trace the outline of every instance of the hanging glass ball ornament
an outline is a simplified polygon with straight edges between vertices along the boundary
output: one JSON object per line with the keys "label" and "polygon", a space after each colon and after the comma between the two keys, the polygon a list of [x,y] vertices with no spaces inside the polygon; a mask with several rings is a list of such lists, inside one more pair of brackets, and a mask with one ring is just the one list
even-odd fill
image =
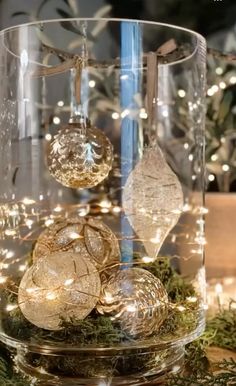
{"label": "hanging glass ball ornament", "polygon": [[101,284],[99,275],[92,261],[78,254],[70,252],[58,252],[47,256],[47,258],[39,258],[26,272],[21,281],[18,294],[18,300],[19,306],[25,318],[38,327],[50,330],[58,330],[62,328],[61,321],[69,321],[72,319],[79,320],[84,319],[94,308],[99,298]]}
{"label": "hanging glass ball ornament", "polygon": [[75,252],[84,257],[92,260],[101,275],[101,279],[106,273],[106,271],[113,267],[118,267],[120,262],[120,252],[118,240],[109,227],[99,220],[91,217],[74,217],[76,218],[67,219],[57,222],[44,230],[39,237],[35,245],[33,253],[33,259],[35,262],[39,258],[55,252],[68,251]]}
{"label": "hanging glass ball ornament", "polygon": [[122,329],[132,336],[139,337],[143,337],[151,335],[158,332],[161,325],[167,317],[168,303],[168,295],[161,281],[148,271],[141,268],[122,269],[118,274],[112,275],[102,286],[100,299],[97,305],[97,309],[99,313],[109,316],[120,323]]}
{"label": "hanging glass ball ornament", "polygon": [[113,155],[113,148],[111,143],[107,136],[99,129],[91,125],[89,121],[80,116],[71,119],[69,124],[60,130],[53,138],[49,145],[47,157],[48,168],[50,173],[58,182],[67,187],[79,189],[91,188],[102,182],[108,175],[112,167]]}

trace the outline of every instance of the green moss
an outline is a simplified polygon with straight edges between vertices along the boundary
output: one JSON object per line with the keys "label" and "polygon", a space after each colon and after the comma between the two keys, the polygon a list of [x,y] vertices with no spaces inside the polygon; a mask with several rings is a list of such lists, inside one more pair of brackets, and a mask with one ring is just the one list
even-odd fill
{"label": "green moss", "polygon": [[155,276],[160,279],[166,290],[168,294],[170,301],[175,302],[184,302],[187,297],[195,296],[196,294],[193,285],[189,281],[178,274],[171,265],[169,258],[158,258],[156,261],[149,265],[143,265],[143,268],[149,271]]}
{"label": "green moss", "polygon": [[[118,322],[112,321],[109,317],[100,315],[95,310],[87,317],[83,320],[78,320],[72,319],[68,322],[61,320],[63,329],[59,331],[50,331],[39,328],[27,321],[19,309],[15,309],[3,317],[3,327],[6,333],[15,338],[37,344],[50,344],[54,345],[66,344],[71,346],[90,347],[110,347],[122,344],[127,348],[131,342],[135,344],[135,339],[122,330]],[[87,355],[85,352],[73,356],[73,354],[55,357],[35,354],[31,353],[27,354],[27,359],[34,367],[42,367],[49,372],[58,375],[67,375],[84,377],[107,376],[121,376],[138,373],[158,366],[156,353],[149,353],[146,349],[131,355],[128,361],[127,355],[119,354],[107,357],[103,357]],[[143,268],[148,270],[161,280],[166,289],[172,306],[169,309],[169,314],[159,331],[157,338],[161,341],[168,339],[180,338],[192,332],[197,326],[198,320],[197,316],[198,308],[198,303],[189,303],[186,299],[190,296],[196,296],[193,286],[187,280],[182,278],[171,266],[168,258],[162,258],[150,265],[144,265]],[[17,296],[10,294],[6,294],[6,302],[16,304],[17,300]],[[172,305],[181,305],[185,310],[180,311]]]}

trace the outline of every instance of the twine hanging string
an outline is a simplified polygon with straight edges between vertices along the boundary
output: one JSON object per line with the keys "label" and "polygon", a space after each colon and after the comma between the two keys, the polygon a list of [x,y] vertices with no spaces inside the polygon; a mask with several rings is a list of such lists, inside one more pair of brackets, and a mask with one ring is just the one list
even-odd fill
{"label": "twine hanging string", "polygon": [[[177,48],[175,40],[171,39],[158,48],[157,52],[149,52],[147,55],[147,100],[146,105],[148,116],[148,125],[149,129],[153,127],[154,122],[157,122],[157,116],[158,112],[157,108],[158,102],[158,92],[159,86],[158,88],[159,60],[160,57],[165,57],[170,54],[174,52]],[[154,130],[154,134],[152,139],[152,131],[149,130],[149,139],[150,143],[155,143],[156,139],[156,130]]]}
{"label": "twine hanging string", "polygon": [[[151,106],[151,102],[155,96],[154,86],[158,78],[158,64],[168,64],[176,52],[177,56],[177,60],[181,60],[187,58],[188,54],[177,45],[174,39],[171,39],[165,43],[155,52],[151,52],[143,55],[143,67],[148,68],[147,83],[149,92],[147,96],[147,108],[149,112],[153,112],[153,108]],[[56,55],[62,63],[54,66],[43,65],[38,63],[36,69],[30,73],[33,78],[38,77],[50,76],[66,72],[70,69],[74,68],[78,69],[77,82],[81,76],[82,69],[84,60],[81,56],[67,52],[57,48],[42,44],[42,50],[48,54]],[[89,58],[87,60],[87,66],[97,68],[107,68],[113,65],[116,68],[120,68],[120,57],[109,61],[99,61]],[[224,61],[232,62],[236,61],[236,54],[226,54],[214,49],[207,47],[207,53],[217,59],[226,60]]]}

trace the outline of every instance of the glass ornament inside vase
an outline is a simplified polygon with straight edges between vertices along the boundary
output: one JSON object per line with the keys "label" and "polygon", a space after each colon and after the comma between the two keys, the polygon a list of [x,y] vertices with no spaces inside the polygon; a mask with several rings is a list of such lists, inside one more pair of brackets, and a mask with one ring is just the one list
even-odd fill
{"label": "glass ornament inside vase", "polygon": [[67,187],[80,189],[91,188],[102,182],[107,176],[112,167],[113,155],[112,145],[108,138],[104,135],[102,131],[91,125],[90,120],[86,116],[81,101],[81,82],[82,70],[84,66],[84,59],[78,58],[75,62],[75,69],[76,75],[74,80],[75,84],[75,92],[77,107],[75,112],[73,112],[68,125],[60,129],[58,133],[53,138],[48,147],[48,155],[47,160],[50,173],[58,182]]}

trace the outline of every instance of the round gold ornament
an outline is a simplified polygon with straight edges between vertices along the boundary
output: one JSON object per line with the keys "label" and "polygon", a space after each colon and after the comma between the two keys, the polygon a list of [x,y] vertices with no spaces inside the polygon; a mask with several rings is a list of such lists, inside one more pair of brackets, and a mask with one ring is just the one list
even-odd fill
{"label": "round gold ornament", "polygon": [[103,181],[107,176],[112,167],[113,155],[113,148],[111,142],[103,132],[95,127],[90,125],[89,121],[86,121],[80,117],[75,119],[56,134],[49,145],[47,160],[49,172],[58,182],[67,187],[80,189],[91,188]]}
{"label": "round gold ornament", "polygon": [[117,274],[110,277],[107,282],[102,285],[101,295],[97,307],[98,312],[105,315],[109,315],[112,319],[119,322],[122,329],[132,336],[139,337],[145,337],[158,332],[159,328],[167,317],[168,303],[168,295],[161,281],[151,273],[144,269],[140,268],[130,268],[121,270]]}
{"label": "round gold ornament", "polygon": [[18,298],[19,306],[25,318],[38,327],[50,330],[58,330],[62,328],[61,323],[63,319],[68,321],[72,318],[77,320],[84,319],[93,309],[98,301],[101,287],[100,277],[94,265],[90,260],[72,252],[59,252],[47,256],[47,258],[40,258],[27,270],[21,281],[18,294]]}
{"label": "round gold ornament", "polygon": [[118,266],[120,262],[120,253],[119,244],[116,237],[109,227],[107,226],[101,221],[92,217],[75,218],[67,219],[53,224],[42,232],[37,241],[33,253],[33,260],[35,261],[39,258],[58,251],[72,251],[77,253],[85,258],[91,259],[101,274],[105,274],[106,268]]}

